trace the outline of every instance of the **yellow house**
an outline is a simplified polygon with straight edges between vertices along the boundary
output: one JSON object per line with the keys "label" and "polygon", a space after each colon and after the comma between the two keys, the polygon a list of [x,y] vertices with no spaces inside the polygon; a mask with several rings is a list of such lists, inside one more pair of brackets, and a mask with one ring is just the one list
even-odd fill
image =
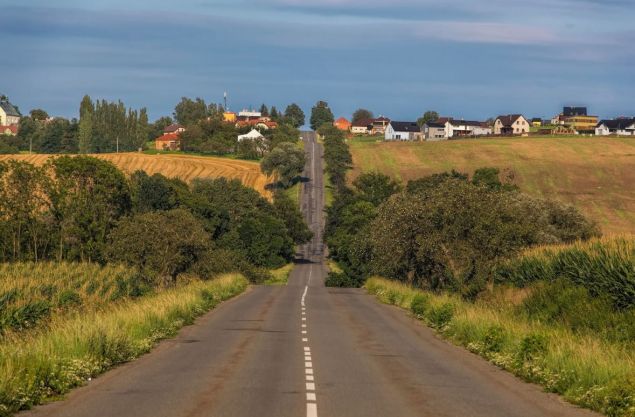
{"label": "yellow house", "polygon": [[587,116],[580,115],[576,116],[565,118],[564,123],[566,125],[578,132],[594,132],[599,120],[598,116]]}
{"label": "yellow house", "polygon": [[232,123],[236,123],[237,119],[237,114],[233,112],[224,112],[223,115],[223,121],[225,122]]}

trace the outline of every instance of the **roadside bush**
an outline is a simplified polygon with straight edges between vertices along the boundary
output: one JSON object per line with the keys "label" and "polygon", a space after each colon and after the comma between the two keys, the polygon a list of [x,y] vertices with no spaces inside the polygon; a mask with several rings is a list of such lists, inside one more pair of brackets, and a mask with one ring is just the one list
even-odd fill
{"label": "roadside bush", "polygon": [[429,306],[429,297],[422,294],[416,294],[412,299],[410,306],[410,310],[415,316],[419,318],[423,318],[428,310]]}
{"label": "roadside bush", "polygon": [[509,283],[519,286],[525,286],[538,280],[554,281],[558,279],[565,279],[574,284],[586,288],[593,297],[609,296],[616,309],[627,309],[635,307],[635,240],[631,237],[619,237],[615,238],[596,239],[588,242],[578,242],[572,245],[545,247],[525,251],[520,256],[498,264],[494,270],[495,281],[501,283]]}
{"label": "roadside bush", "polygon": [[[187,271],[206,251],[210,244],[210,237],[205,231],[203,226],[189,211],[180,209],[163,212],[154,212],[136,215],[121,221],[110,235],[109,259],[114,262],[123,262],[129,265],[137,267],[148,280],[161,285],[173,285],[179,273]],[[143,235],[143,239],[138,238]]]}
{"label": "roadside bush", "polygon": [[330,287],[341,287],[358,288],[363,285],[363,281],[354,278],[343,272],[329,272],[325,281],[325,286]]}
{"label": "roadside bush", "polygon": [[455,310],[455,306],[451,303],[444,303],[438,306],[431,306],[428,311],[427,318],[431,326],[436,329],[440,330],[446,327],[451,321],[454,315]]}

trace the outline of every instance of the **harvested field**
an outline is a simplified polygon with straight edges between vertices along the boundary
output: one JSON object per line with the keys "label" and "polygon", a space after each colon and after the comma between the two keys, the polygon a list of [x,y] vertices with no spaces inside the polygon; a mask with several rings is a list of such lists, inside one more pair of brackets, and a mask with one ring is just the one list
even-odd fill
{"label": "harvested field", "polygon": [[573,205],[600,224],[604,232],[612,233],[635,232],[635,139],[623,138],[506,138],[414,143],[392,143],[349,140],[354,164],[352,180],[362,172],[377,170],[404,181],[453,169],[471,174],[476,168],[490,166],[513,175],[514,181],[524,191],[532,195],[556,199]]}
{"label": "harvested field", "polygon": [[[270,192],[264,188],[271,180],[261,173],[259,164],[254,162],[213,157],[182,155],[150,155],[135,153],[120,153],[118,154],[104,154],[90,155],[112,162],[123,171],[129,174],[137,170],[143,170],[150,174],[159,173],[169,177],[177,177],[188,182],[196,178],[216,178],[220,177],[237,178],[245,185],[255,189],[264,196],[270,197]],[[0,160],[13,159],[23,160],[38,165],[44,164],[47,159],[56,155],[48,155],[37,154],[33,155],[0,155]]]}

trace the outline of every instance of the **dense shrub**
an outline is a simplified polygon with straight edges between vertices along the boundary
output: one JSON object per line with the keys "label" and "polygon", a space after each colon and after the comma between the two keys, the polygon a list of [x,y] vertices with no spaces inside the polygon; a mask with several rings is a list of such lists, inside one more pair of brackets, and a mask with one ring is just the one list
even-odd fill
{"label": "dense shrub", "polygon": [[511,283],[518,286],[525,286],[533,282],[541,280],[552,281],[559,279],[563,279],[587,289],[592,296],[608,296],[616,308],[625,309],[635,307],[635,239],[628,237],[598,239],[585,243],[579,242],[573,245],[548,247],[529,250],[518,257],[499,264],[494,270],[496,282]]}

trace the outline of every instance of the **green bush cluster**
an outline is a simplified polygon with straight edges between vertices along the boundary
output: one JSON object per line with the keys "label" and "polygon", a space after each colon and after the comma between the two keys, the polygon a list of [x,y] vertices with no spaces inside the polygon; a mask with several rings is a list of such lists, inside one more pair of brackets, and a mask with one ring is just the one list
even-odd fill
{"label": "green bush cluster", "polygon": [[500,283],[509,283],[523,287],[540,280],[551,281],[562,279],[586,289],[593,296],[597,297],[608,296],[616,309],[628,309],[635,306],[635,239],[627,237],[612,238],[595,240],[587,243],[581,242],[570,246],[539,249],[528,252],[519,257],[503,262],[496,267],[494,271],[495,280]]}

